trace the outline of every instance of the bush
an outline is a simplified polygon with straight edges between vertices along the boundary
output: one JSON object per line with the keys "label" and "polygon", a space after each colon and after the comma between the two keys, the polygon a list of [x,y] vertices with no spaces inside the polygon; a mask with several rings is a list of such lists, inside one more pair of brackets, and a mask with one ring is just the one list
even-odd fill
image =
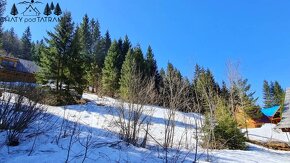
{"label": "bush", "polygon": [[53,106],[57,106],[70,105],[77,104],[77,97],[70,94],[71,93],[64,92],[50,91],[46,91],[44,95],[43,104],[45,104]]}
{"label": "bush", "polygon": [[210,118],[207,114],[206,118],[204,130],[205,134],[203,138],[203,146],[207,148],[216,149],[238,149],[242,150],[246,148],[246,144],[245,143],[246,139],[244,135],[238,127],[237,123],[234,118],[235,117],[231,115],[230,110],[225,104],[223,101],[219,100],[212,120],[212,123],[210,123]]}
{"label": "bush", "polygon": [[229,110],[223,102],[219,102],[218,106],[215,112],[216,120],[217,120],[217,124],[214,128],[215,141],[216,141],[218,149],[219,148],[238,149],[242,149],[242,150],[246,148],[246,143],[245,145],[246,138],[244,137],[244,133],[242,133],[237,124],[233,116],[231,115]]}
{"label": "bush", "polygon": [[[0,130],[7,132],[7,145],[12,146],[17,146],[19,143],[22,134],[30,125],[46,116],[44,107],[39,104],[41,100],[41,95],[29,88],[31,87],[24,86],[16,86],[4,88],[4,90],[0,99]],[[15,94],[10,92],[17,92],[20,94]],[[25,97],[33,97],[33,100],[28,98]]]}
{"label": "bush", "polygon": [[82,95],[77,92],[78,91],[72,90],[68,90],[70,91],[64,90],[57,90],[53,89],[50,87],[43,87],[42,85],[41,89],[43,90],[43,97],[42,104],[44,104],[54,106],[62,106],[67,105],[82,104],[86,102],[82,99]]}

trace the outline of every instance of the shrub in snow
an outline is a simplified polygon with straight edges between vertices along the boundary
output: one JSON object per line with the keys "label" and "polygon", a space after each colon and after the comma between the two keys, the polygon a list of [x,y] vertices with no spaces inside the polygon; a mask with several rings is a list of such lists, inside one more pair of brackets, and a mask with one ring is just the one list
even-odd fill
{"label": "shrub in snow", "polygon": [[[118,117],[115,121],[115,125],[120,129],[120,138],[126,142],[131,144],[135,146],[139,146],[146,147],[147,136],[149,128],[149,124],[151,123],[150,115],[153,115],[153,110],[144,108],[144,104],[145,105],[155,100],[155,96],[154,81],[153,79],[144,79],[140,73],[134,71],[130,76],[129,80],[127,80],[126,86],[127,87],[123,86],[123,92],[126,88],[127,96],[122,98],[129,103],[122,103],[117,112]],[[140,133],[145,131],[144,137],[142,142],[140,142]]]}
{"label": "shrub in snow", "polygon": [[59,106],[70,105],[77,104],[80,98],[80,96],[79,95],[72,92],[62,91],[61,91],[48,90],[44,93],[42,102],[45,104],[53,106]]}
{"label": "shrub in snow", "polygon": [[[34,122],[44,117],[45,116],[45,112],[44,108],[37,103],[41,100],[41,96],[36,92],[38,91],[33,91],[30,87],[24,86],[13,87],[5,88],[0,99],[0,130],[7,132],[7,145],[12,146],[17,146],[22,133]],[[7,93],[7,91],[12,92],[18,92],[21,94]],[[31,97],[29,99],[24,96]]]}
{"label": "shrub in snow", "polygon": [[[245,143],[246,139],[244,135],[238,127],[237,123],[234,118],[231,114],[229,108],[220,100],[217,105],[217,107],[215,111],[215,123],[210,127],[209,123],[210,121],[208,116],[206,122],[206,127],[205,131],[207,135],[212,134],[206,138],[210,139],[209,144],[210,148],[219,149],[225,149],[223,148],[232,149],[242,149],[242,150],[246,148],[246,144]],[[209,132],[212,131],[212,133]]]}

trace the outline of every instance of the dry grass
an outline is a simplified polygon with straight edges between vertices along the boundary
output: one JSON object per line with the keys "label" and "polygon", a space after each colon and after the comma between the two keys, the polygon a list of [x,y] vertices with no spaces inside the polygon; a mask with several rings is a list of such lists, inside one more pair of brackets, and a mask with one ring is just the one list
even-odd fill
{"label": "dry grass", "polygon": [[252,140],[248,140],[248,142],[258,145],[271,149],[276,150],[286,151],[290,151],[290,147],[287,143],[283,142],[274,141],[264,142],[256,141]]}

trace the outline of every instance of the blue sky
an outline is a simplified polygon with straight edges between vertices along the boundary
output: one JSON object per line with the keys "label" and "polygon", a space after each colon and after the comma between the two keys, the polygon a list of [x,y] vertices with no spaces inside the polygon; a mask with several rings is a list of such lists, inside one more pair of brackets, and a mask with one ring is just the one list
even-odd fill
{"label": "blue sky", "polygon": [[[101,30],[103,33],[108,29],[113,39],[121,37],[127,34],[134,45],[140,43],[144,51],[150,43],[154,51],[159,67],[165,67],[168,61],[172,62],[185,76],[192,78],[194,67],[196,63],[209,68],[212,70],[218,82],[226,79],[226,62],[230,60],[240,62],[240,70],[244,78],[248,78],[253,90],[257,92],[255,96],[260,97],[260,104],[262,99],[262,90],[263,80],[276,80],[280,82],[283,88],[290,87],[290,80],[289,76],[290,68],[290,1],[286,0],[280,0],[279,2],[275,0],[223,0],[216,1],[206,0],[173,0],[169,1],[163,0],[83,0],[76,0],[72,1],[62,0],[55,0],[54,3],[59,2],[63,10],[71,11],[75,22],[79,23],[86,12],[92,18],[98,19],[101,25]],[[5,23],[4,28],[14,27],[19,36],[28,25],[32,28],[34,40],[43,38],[46,34],[46,30],[51,30],[55,24],[51,23]],[[21,1],[9,0],[7,7],[7,12],[10,12],[13,3]],[[51,0],[42,0],[43,3],[51,2]]]}

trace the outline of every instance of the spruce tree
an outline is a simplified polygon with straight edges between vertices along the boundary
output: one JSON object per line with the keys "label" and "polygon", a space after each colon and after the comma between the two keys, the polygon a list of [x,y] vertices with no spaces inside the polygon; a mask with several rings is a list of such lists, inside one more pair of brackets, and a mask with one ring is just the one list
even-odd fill
{"label": "spruce tree", "polygon": [[105,51],[107,55],[109,49],[111,46],[111,39],[108,29],[105,34],[104,41],[105,39]]}
{"label": "spruce tree", "polygon": [[96,54],[97,48],[98,48],[98,44],[100,44],[101,38],[100,26],[99,22],[94,20],[93,18],[90,22],[90,26],[91,40],[92,43],[91,48],[92,53]]}
{"label": "spruce tree", "polygon": [[16,6],[15,3],[14,3],[11,10],[10,14],[14,16],[18,15],[18,11]]}
{"label": "spruce tree", "polygon": [[38,41],[37,41],[32,49],[32,60],[38,64],[40,63],[40,56],[41,52],[41,50],[42,52],[45,47],[44,41],[42,40]]}
{"label": "spruce tree", "polygon": [[163,86],[161,91],[161,95],[163,104],[164,107],[168,107],[172,109],[179,109],[183,110],[184,108],[183,102],[187,95],[185,91],[183,94],[184,88],[185,83],[186,85],[186,79],[183,78],[179,70],[176,68],[170,63],[168,63],[167,68],[165,74],[162,74],[165,72],[162,72],[163,70],[161,72],[163,80]]}
{"label": "spruce tree", "polygon": [[58,2],[57,5],[56,5],[54,10],[54,14],[58,16],[62,14],[62,11]]}
{"label": "spruce tree", "polygon": [[[74,24],[72,21],[71,13],[67,12],[61,17],[60,23],[59,21],[58,25],[54,28],[54,32],[48,32],[49,39],[46,39],[47,43],[48,43],[49,47],[44,49],[42,53],[42,57],[41,62],[42,67],[41,72],[39,76],[39,80],[42,81],[46,81],[49,79],[55,80],[56,82],[56,89],[57,91],[61,91],[63,86],[68,79],[67,70],[68,65],[72,63],[68,63],[68,58],[70,54],[73,37],[74,28]],[[78,64],[77,62],[74,64]]]}
{"label": "spruce tree", "polygon": [[259,108],[256,104],[256,103],[258,99],[254,97],[255,91],[251,91],[251,86],[252,85],[248,84],[248,79],[239,79],[237,85],[237,87],[239,95],[239,106],[246,114],[248,116],[255,119],[260,117],[261,116]]}
{"label": "spruce tree", "polygon": [[[2,17],[4,13],[6,4],[6,0],[0,0],[0,17]],[[2,27],[3,21],[0,21],[0,48],[4,48],[2,47],[3,43],[3,39],[2,41],[3,37],[3,28]]]}
{"label": "spruce tree", "polygon": [[80,38],[79,33],[80,35],[79,28],[77,27],[74,33],[72,42],[71,44],[70,51],[68,54],[68,62],[67,66],[68,70],[68,82],[66,83],[69,89],[71,85],[77,92],[80,96],[82,95],[86,85],[87,81],[84,77],[86,73],[85,64],[85,56],[80,53],[81,49],[81,45],[79,41]]}
{"label": "spruce tree", "polygon": [[117,63],[117,69],[119,70],[119,74],[120,74],[122,67],[122,65],[125,59],[126,55],[127,54],[124,55],[122,51],[123,45],[123,41],[121,38],[118,40],[118,44],[119,52],[120,52],[117,59],[118,60]]}
{"label": "spruce tree", "polygon": [[144,77],[145,73],[145,61],[142,50],[140,46],[141,45],[138,45],[134,48],[133,53],[135,59],[136,65],[136,71],[139,73],[143,74]]}
{"label": "spruce tree", "polygon": [[79,35],[81,36],[80,40],[82,47],[82,52],[87,58],[88,56],[88,60],[89,60],[93,59],[91,57],[91,51],[92,41],[90,29],[90,21],[87,14],[83,18],[83,20],[81,24],[80,31],[81,34]]}
{"label": "spruce tree", "polygon": [[154,78],[155,82],[155,90],[156,88],[159,93],[160,84],[161,80],[161,77],[158,71],[157,63],[154,57],[153,51],[150,45],[147,50],[146,57],[146,76],[150,78]]}
{"label": "spruce tree", "polygon": [[21,41],[18,37],[14,30],[14,28],[9,29],[11,30],[7,30],[3,32],[2,36],[3,40],[2,45],[3,49],[7,52],[7,54],[11,55],[15,57],[17,57],[21,55]]}
{"label": "spruce tree", "polygon": [[224,101],[220,100],[219,99],[218,104],[215,113],[216,124],[214,127],[214,137],[212,142],[216,148],[220,149],[218,148],[238,149],[242,150],[246,148],[246,139],[244,135],[245,135],[238,127],[237,123],[235,119],[230,112],[230,108],[228,108]]}
{"label": "spruce tree", "polygon": [[92,85],[92,91],[98,90],[100,81],[102,65],[103,65],[105,55],[103,54],[104,52],[102,45],[101,38],[99,22],[92,19],[89,24],[89,29],[91,34],[90,38],[90,55],[91,56],[87,57],[92,59],[87,60],[87,80],[90,82],[88,83],[91,87]]}
{"label": "spruce tree", "polygon": [[35,61],[35,63],[39,63],[35,60],[34,60],[36,55],[37,55],[37,48],[38,40],[35,44],[35,42],[31,42],[31,51],[30,49],[31,59],[32,61]]}
{"label": "spruce tree", "polygon": [[122,49],[122,56],[126,56],[128,52],[131,48],[131,46],[132,46],[130,41],[127,35],[126,35],[123,42]]}
{"label": "spruce tree", "polygon": [[213,75],[209,69],[206,70],[198,65],[196,65],[195,69],[195,73],[193,81],[193,88],[195,93],[196,99],[195,97],[196,100],[199,99],[199,101],[195,101],[196,103],[199,102],[201,105],[201,113],[205,113],[205,112],[209,111],[207,106],[208,100],[209,99],[215,99],[220,93],[220,89],[218,83],[216,83],[216,82]]}
{"label": "spruce tree", "polygon": [[273,85],[273,89],[272,87],[273,93],[273,104],[276,105],[283,105],[283,104],[285,93],[280,84],[276,81],[275,81]]}
{"label": "spruce tree", "polygon": [[133,54],[132,50],[131,50],[127,52],[126,58],[122,66],[120,82],[119,81],[120,87],[120,88],[119,92],[122,99],[127,100],[131,96],[130,93],[129,86],[130,88],[130,82],[134,79],[132,79],[134,76],[136,72],[136,65]]}
{"label": "spruce tree", "polygon": [[223,80],[222,82],[221,93],[220,94],[221,98],[225,100],[223,101],[229,102],[229,100],[230,94],[226,84]]}
{"label": "spruce tree", "polygon": [[94,86],[95,84],[95,76],[94,72],[96,68],[96,57],[94,56],[93,47],[94,44],[93,41],[94,40],[93,35],[94,30],[91,23],[89,18],[87,14],[83,17],[82,23],[80,25],[80,31],[79,29],[80,35],[81,53],[84,57],[85,55],[85,61],[86,73],[87,71],[86,77],[89,82],[90,86]]}
{"label": "spruce tree", "polygon": [[118,43],[117,41],[113,41],[112,45],[111,46],[105,59],[104,67],[102,70],[102,90],[104,94],[113,97],[115,94],[116,90],[118,90],[119,86],[119,81],[118,74],[119,70],[117,68],[117,63],[118,57],[120,54]]}
{"label": "spruce tree", "polygon": [[99,43],[97,45],[96,52],[97,64],[100,69],[102,69],[104,65],[104,61],[107,54],[106,52],[105,45],[106,47],[105,43],[105,39],[103,38],[101,38]]}
{"label": "spruce tree", "polygon": [[44,10],[44,15],[48,16],[52,14],[51,10],[48,3],[47,3]]}
{"label": "spruce tree", "polygon": [[22,43],[22,47],[21,45],[22,49],[21,47],[22,55],[18,57],[20,57],[20,58],[28,60],[32,60],[32,56],[31,51],[32,50],[31,35],[30,27],[27,27],[23,34],[21,41]]}
{"label": "spruce tree", "polygon": [[273,105],[273,99],[271,93],[271,89],[269,84],[268,81],[264,80],[263,88],[263,92],[264,106],[266,108],[272,107]]}

